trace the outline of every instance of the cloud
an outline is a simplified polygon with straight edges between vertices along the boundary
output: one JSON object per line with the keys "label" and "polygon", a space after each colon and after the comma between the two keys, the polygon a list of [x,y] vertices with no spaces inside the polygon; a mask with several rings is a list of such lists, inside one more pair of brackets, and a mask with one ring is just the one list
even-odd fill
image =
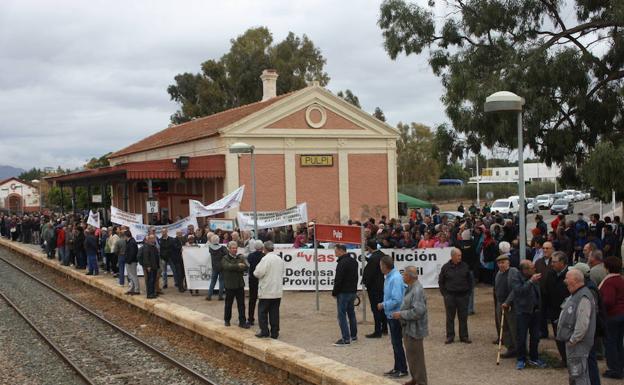
{"label": "cloud", "polygon": [[198,72],[200,63],[210,58],[218,58],[228,50],[231,40],[253,26],[266,26],[272,31],[275,41],[281,41],[290,30],[298,35],[307,34],[322,51],[327,60],[326,70],[332,78],[327,88],[333,91],[351,89],[360,99],[364,110],[371,112],[378,106],[383,109],[390,123],[414,121],[432,125],[446,121],[439,97],[442,92],[440,81],[433,76],[424,57],[402,57],[392,62],[383,50],[381,32],[377,24],[379,1],[231,1],[224,2],[202,1],[46,1],[8,0],[0,5],[0,133],[0,164],[9,164],[25,168],[50,166],[75,167],[82,165],[86,159],[122,148],[139,139],[166,127],[176,107],[165,90],[179,72]]}

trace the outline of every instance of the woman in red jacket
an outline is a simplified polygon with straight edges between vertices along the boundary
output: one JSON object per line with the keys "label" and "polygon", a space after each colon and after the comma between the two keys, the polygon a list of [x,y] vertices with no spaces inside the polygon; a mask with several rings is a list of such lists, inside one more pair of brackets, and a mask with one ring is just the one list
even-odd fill
{"label": "woman in red jacket", "polygon": [[64,263],[66,259],[65,238],[65,232],[64,223],[62,223],[57,227],[56,232],[56,247],[58,251],[58,258],[59,262]]}
{"label": "woman in red jacket", "polygon": [[607,315],[607,336],[605,340],[605,349],[607,364],[607,371],[603,375],[608,378],[613,378],[620,379],[624,378],[624,348],[623,344],[624,334],[624,280],[621,274],[622,266],[622,260],[616,257],[612,256],[604,260],[604,265],[609,273],[600,284],[599,288],[603,303],[605,307]]}

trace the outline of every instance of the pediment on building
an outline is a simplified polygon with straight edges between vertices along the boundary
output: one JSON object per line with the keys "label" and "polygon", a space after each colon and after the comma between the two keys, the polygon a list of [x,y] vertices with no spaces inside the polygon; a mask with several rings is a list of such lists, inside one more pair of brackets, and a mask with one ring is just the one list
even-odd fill
{"label": "pediment on building", "polygon": [[313,86],[298,91],[274,104],[220,131],[220,135],[226,137],[239,137],[243,136],[258,137],[326,137],[398,138],[397,130],[347,102],[321,87]]}

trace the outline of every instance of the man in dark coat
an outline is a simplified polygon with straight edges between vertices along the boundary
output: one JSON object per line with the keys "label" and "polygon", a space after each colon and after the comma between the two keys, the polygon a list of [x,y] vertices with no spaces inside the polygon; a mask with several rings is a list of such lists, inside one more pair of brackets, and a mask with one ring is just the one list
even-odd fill
{"label": "man in dark coat", "polygon": [[248,320],[250,325],[254,325],[255,319],[255,312],[256,304],[258,297],[258,292],[259,280],[255,277],[254,272],[257,266],[260,262],[264,256],[263,249],[263,243],[260,241],[253,241],[252,239],[254,251],[248,255],[247,260],[249,264],[249,293],[248,316]]}
{"label": "man in dark coat", "polygon": [[251,327],[245,318],[244,288],[245,284],[243,278],[244,272],[249,268],[243,256],[237,254],[238,245],[236,241],[230,241],[228,244],[228,253],[221,259],[221,265],[226,296],[225,301],[224,316],[225,326],[230,326],[230,322],[232,315],[232,306],[235,298],[236,299],[239,319],[239,327],[247,329]]}
{"label": "man in dark coat", "polygon": [[183,260],[182,256],[183,238],[182,233],[179,229],[176,233],[176,237],[172,239],[172,246],[171,259],[170,261],[174,276],[174,282],[179,292],[185,292],[184,280],[185,274]]}
{"label": "man in dark coat", "polygon": [[[551,261],[552,268],[547,273],[545,277],[544,290],[541,295],[546,296],[544,300],[546,307],[544,314],[552,326],[555,337],[557,334],[557,324],[561,310],[561,306],[564,301],[570,294],[564,281],[568,270],[567,261],[567,257],[565,253],[561,251],[557,251],[552,254]],[[566,353],[565,343],[560,341],[555,341],[562,360],[556,367],[566,367],[567,358]]]}
{"label": "man in dark coat", "polygon": [[446,314],[446,344],[453,343],[455,337],[454,322],[456,313],[459,323],[460,342],[471,343],[469,338],[467,322],[470,290],[473,286],[473,277],[470,271],[468,264],[462,261],[462,251],[456,247],[451,252],[451,260],[442,266],[438,280],[439,288],[444,298]]}
{"label": "man in dark coat", "polygon": [[156,288],[157,272],[160,265],[158,249],[155,244],[156,242],[156,237],[152,234],[147,237],[141,250],[142,255],[141,262],[145,273],[147,277],[147,298],[150,299],[156,298]]}
{"label": "man in dark coat", "polygon": [[382,310],[378,309],[377,305],[383,301],[384,295],[384,276],[381,270],[380,265],[381,258],[383,257],[384,253],[377,249],[377,245],[375,240],[369,240],[366,246],[366,250],[369,255],[367,259],[367,263],[364,269],[362,281],[367,288],[368,296],[374,320],[374,332],[366,335],[366,338],[381,338],[382,334],[387,333],[387,318]]}
{"label": "man in dark coat", "polygon": [[357,293],[358,277],[358,262],[348,254],[345,246],[341,244],[337,244],[334,249],[336,257],[338,258],[337,262],[333,289],[332,290],[332,296],[336,297],[337,301],[338,320],[341,331],[341,338],[333,345],[342,347],[348,345],[353,341],[357,340],[357,322],[354,307],[354,301]]}

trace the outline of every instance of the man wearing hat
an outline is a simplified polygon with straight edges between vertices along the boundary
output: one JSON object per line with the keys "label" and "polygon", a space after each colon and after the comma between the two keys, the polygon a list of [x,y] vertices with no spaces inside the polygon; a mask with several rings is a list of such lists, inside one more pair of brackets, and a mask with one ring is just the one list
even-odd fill
{"label": "man wearing hat", "polygon": [[[495,305],[497,322],[503,329],[503,342],[508,350],[501,357],[506,358],[515,357],[517,353],[516,348],[516,318],[514,313],[508,310],[512,306],[513,298],[513,291],[510,283],[515,279],[521,279],[519,269],[510,266],[510,258],[506,253],[497,257],[496,262],[499,270],[495,277],[495,287],[494,287],[496,303]],[[500,323],[502,316],[502,312],[505,312],[504,323]]]}

